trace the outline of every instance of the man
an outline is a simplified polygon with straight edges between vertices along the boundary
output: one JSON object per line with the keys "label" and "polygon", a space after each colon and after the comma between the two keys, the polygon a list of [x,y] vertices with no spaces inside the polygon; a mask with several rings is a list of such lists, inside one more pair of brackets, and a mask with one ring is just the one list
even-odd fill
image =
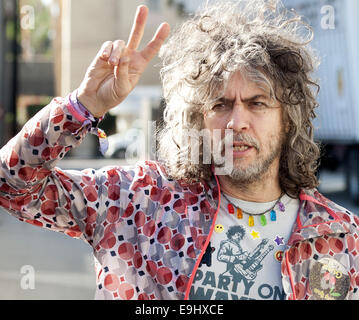
{"label": "man", "polygon": [[[315,172],[320,148],[314,143],[312,120],[315,116],[316,102],[310,73],[315,70],[316,60],[309,47],[310,35],[305,37],[306,26],[294,13],[286,11],[278,1],[242,0],[235,3],[218,1],[190,19],[162,46],[169,33],[167,22],[160,26],[151,42],[141,51],[137,51],[143,32],[148,9],[140,5],[127,45],[121,40],[104,43],[88,70],[80,88],[65,98],[56,98],[25,125],[21,132],[1,149],[0,203],[9,213],[23,221],[85,240],[93,247],[97,270],[96,299],[357,299],[359,279],[357,264],[358,250],[358,218],[318,193]],[[88,132],[97,132],[97,124],[108,110],[121,104],[136,84],[147,65],[160,49],[164,65],[161,71],[166,107],[164,116],[165,124],[160,136],[159,161],[146,161],[131,168],[107,167],[100,170],[65,171],[55,167],[56,161],[64,156],[68,150],[79,145]],[[203,256],[219,251],[227,233],[235,225],[244,229],[240,247],[250,258],[233,260],[232,274],[225,274],[226,266],[219,254],[201,264]],[[194,144],[186,137],[189,128],[199,133]],[[199,145],[198,160],[188,156]]]}
{"label": "man", "polygon": [[230,227],[226,234],[227,236],[227,240],[223,240],[220,245],[217,256],[218,261],[221,261],[227,264],[227,268],[225,272],[220,275],[222,275],[229,271],[234,271],[236,275],[238,272],[235,271],[235,265],[245,265],[248,261],[249,256],[247,252],[244,252],[240,244],[240,241],[243,240],[245,233],[245,229],[240,225],[236,225]]}

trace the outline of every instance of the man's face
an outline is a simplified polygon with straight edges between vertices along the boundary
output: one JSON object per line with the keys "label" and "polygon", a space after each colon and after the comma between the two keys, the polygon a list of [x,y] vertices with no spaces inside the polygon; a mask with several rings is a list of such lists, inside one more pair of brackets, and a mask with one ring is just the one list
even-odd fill
{"label": "man's face", "polygon": [[236,232],[232,237],[232,240],[237,241],[238,240],[242,240],[243,238],[242,234],[240,232]]}
{"label": "man's face", "polygon": [[[220,101],[216,102],[204,116],[204,121],[205,127],[213,133],[215,129],[220,129],[222,140],[224,137],[225,129],[233,129],[233,146],[231,147],[233,154],[233,168],[232,172],[229,176],[234,181],[244,183],[251,183],[260,180],[264,174],[270,171],[276,177],[278,176],[280,155],[284,137],[280,104],[271,99],[268,92],[261,88],[255,83],[244,78],[239,71],[231,75],[224,97]],[[223,148],[217,144],[212,147]]]}

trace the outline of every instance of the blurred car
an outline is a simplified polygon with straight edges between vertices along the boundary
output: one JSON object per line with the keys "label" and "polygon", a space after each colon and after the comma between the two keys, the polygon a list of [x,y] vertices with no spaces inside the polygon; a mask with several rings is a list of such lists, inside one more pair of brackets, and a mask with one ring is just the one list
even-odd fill
{"label": "blurred car", "polygon": [[118,158],[122,159],[131,158],[135,158],[139,157],[142,149],[143,141],[143,131],[139,128],[134,127],[127,130],[123,133],[119,133],[108,136],[108,140],[109,144],[108,150],[105,155],[106,158]]}

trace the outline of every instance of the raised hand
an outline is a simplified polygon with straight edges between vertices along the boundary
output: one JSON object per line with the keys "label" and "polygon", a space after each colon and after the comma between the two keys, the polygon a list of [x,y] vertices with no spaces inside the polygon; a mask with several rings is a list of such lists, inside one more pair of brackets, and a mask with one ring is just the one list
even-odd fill
{"label": "raised hand", "polygon": [[162,23],[158,28],[153,38],[142,51],[136,51],[139,45],[143,36],[146,21],[148,14],[148,8],[143,5],[138,7],[132,29],[127,44],[123,40],[109,41],[105,42],[89,67],[87,71],[84,79],[78,89],[78,100],[96,117],[102,117],[107,111],[121,103],[135,87],[148,64],[156,55],[170,32],[170,26],[166,23]]}

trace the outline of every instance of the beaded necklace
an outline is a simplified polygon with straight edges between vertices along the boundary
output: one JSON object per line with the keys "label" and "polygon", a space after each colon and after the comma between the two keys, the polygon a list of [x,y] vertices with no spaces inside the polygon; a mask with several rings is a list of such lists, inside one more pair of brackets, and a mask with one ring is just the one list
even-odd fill
{"label": "beaded necklace", "polygon": [[278,207],[281,212],[285,212],[285,207],[282,201],[281,200],[284,194],[283,192],[278,199],[271,208],[270,208],[263,212],[259,213],[250,213],[240,208],[233,204],[233,203],[223,192],[222,194],[228,202],[228,203],[227,207],[229,214],[234,214],[236,209],[237,218],[239,219],[243,219],[243,213],[247,214],[249,216],[248,221],[249,228],[250,227],[254,227],[254,217],[259,217],[260,223],[263,226],[267,225],[267,219],[265,215],[268,212],[270,212],[270,221],[276,221],[277,219],[277,215],[275,209],[278,203]]}

